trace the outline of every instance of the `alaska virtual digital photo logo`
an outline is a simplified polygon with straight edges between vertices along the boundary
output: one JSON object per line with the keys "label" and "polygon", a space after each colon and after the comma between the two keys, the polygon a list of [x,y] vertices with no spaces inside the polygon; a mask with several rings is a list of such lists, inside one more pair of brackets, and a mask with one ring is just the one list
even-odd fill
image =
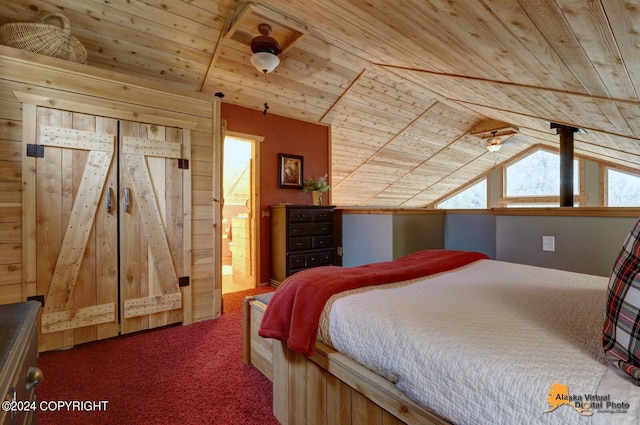
{"label": "alaska virtual digital photo logo", "polygon": [[568,385],[559,383],[555,383],[550,386],[548,393],[547,402],[550,408],[543,413],[552,412],[561,406],[566,405],[576,410],[577,413],[583,416],[592,416],[594,412],[623,414],[627,412],[631,405],[625,401],[621,402],[612,400],[610,395],[594,394],[570,394]]}

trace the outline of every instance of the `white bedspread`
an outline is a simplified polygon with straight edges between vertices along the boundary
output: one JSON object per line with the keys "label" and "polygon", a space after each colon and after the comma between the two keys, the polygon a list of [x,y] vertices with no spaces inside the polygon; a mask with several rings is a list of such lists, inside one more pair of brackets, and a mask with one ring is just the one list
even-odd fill
{"label": "white bedspread", "polygon": [[[373,370],[397,383],[398,388],[419,404],[458,425],[475,424],[507,425],[520,424],[557,424],[640,423],[640,388],[618,375],[608,374],[618,388],[608,395],[606,380],[600,388],[607,367],[601,344],[608,278],[488,260],[482,260],[450,273],[338,295],[328,301],[322,321],[328,325],[318,333],[321,339]],[[609,396],[609,401],[630,403],[626,413],[613,413],[604,400],[602,407],[593,409],[593,416],[582,416],[574,406],[579,400],[571,400],[546,413],[551,407],[547,401],[551,386],[556,383],[568,386],[568,395],[582,397],[582,402],[587,401],[585,395]]]}

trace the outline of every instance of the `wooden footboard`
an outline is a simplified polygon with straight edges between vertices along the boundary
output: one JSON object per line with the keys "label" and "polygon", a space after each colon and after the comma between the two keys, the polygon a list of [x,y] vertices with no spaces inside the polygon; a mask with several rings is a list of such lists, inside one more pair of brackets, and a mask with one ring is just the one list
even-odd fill
{"label": "wooden footboard", "polygon": [[449,423],[411,401],[390,382],[342,354],[321,343],[317,345],[315,353],[312,357],[307,357],[286,348],[280,341],[273,340],[273,373],[274,413],[282,425],[321,424],[344,424],[348,425],[369,424],[389,425],[404,424],[413,424],[450,425]]}
{"label": "wooden footboard", "polygon": [[245,297],[243,300],[243,319],[242,323],[243,343],[243,359],[244,363],[253,365],[270,380],[273,381],[273,343],[271,339],[263,338],[258,335],[258,331],[266,306],[267,305],[253,297]]}
{"label": "wooden footboard", "polygon": [[323,424],[358,425],[362,424],[381,425],[415,424],[438,425],[452,425],[410,400],[390,382],[344,355],[319,342],[312,357],[307,357],[290,350],[279,341],[260,337],[257,332],[267,304],[248,296],[243,303],[243,359],[246,364],[252,364],[273,382],[273,406],[274,414],[282,425],[302,425]]}

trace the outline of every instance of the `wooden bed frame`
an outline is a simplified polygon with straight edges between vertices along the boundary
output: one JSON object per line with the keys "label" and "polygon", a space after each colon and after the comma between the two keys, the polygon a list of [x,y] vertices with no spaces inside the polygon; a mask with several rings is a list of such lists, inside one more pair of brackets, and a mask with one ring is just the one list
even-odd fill
{"label": "wooden bed frame", "polygon": [[252,297],[243,299],[243,359],[245,363],[253,365],[273,382],[273,413],[282,425],[321,424],[337,424],[356,425],[365,423],[375,425],[419,424],[436,425],[449,425],[451,424],[411,401],[390,382],[346,356],[319,342],[313,355],[308,357],[292,351],[279,341],[260,337],[257,333],[266,305]]}

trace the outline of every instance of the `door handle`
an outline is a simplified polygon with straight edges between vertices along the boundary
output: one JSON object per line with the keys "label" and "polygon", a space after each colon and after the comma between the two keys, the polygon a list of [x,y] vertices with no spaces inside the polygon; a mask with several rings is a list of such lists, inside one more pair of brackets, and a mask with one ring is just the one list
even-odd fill
{"label": "door handle", "polygon": [[130,191],[128,187],[125,187],[124,192],[124,210],[125,212],[129,212],[130,210]]}
{"label": "door handle", "polygon": [[107,213],[111,213],[112,211],[112,191],[111,187],[108,187],[107,190],[106,210]]}

